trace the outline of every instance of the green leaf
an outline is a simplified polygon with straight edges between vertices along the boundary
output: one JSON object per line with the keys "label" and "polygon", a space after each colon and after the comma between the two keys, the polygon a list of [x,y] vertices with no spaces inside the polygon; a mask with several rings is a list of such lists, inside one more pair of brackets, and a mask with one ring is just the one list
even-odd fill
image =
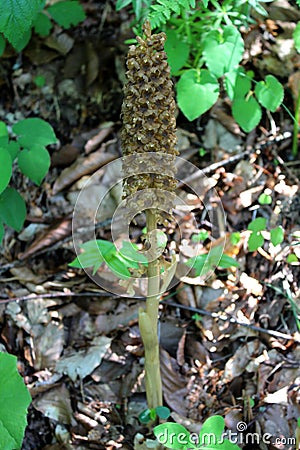
{"label": "green leaf", "polygon": [[210,446],[218,443],[223,433],[225,425],[225,421],[223,417],[219,415],[214,416],[210,417],[204,422],[199,434],[199,442],[201,447],[205,446],[210,444]]}
{"label": "green leaf", "polygon": [[245,132],[249,132],[257,126],[261,119],[262,114],[261,109],[258,103],[252,95],[249,99],[240,98],[234,99],[232,106],[232,110],[233,116],[236,121],[241,127]]}
{"label": "green leaf", "polygon": [[230,241],[232,245],[237,245],[240,241],[241,237],[240,232],[234,232],[232,233],[231,233],[230,237]]}
{"label": "green leaf", "polygon": [[224,254],[223,254],[218,264],[218,267],[226,269],[226,268],[235,267],[240,267],[240,264],[233,258],[228,255]]}
{"label": "green leaf", "polygon": [[164,406],[159,406],[155,408],[155,411],[158,417],[161,419],[165,420],[169,418],[170,416],[170,409]]}
{"label": "green leaf", "polygon": [[8,132],[6,124],[2,121],[0,121],[0,138],[4,138],[5,136],[6,140],[3,142],[7,143],[8,141]]}
{"label": "green leaf", "polygon": [[294,30],[293,35],[293,36],[295,47],[298,53],[300,53],[300,22],[298,22]]}
{"label": "green leaf", "polygon": [[255,251],[260,247],[262,247],[264,243],[264,239],[261,233],[259,232],[252,232],[248,240],[248,248],[250,252]]}
{"label": "green leaf", "polygon": [[219,264],[221,260],[222,256],[223,246],[217,246],[211,248],[208,254],[199,255],[195,257],[189,259],[186,264],[191,267],[195,270],[195,275],[198,276],[207,274],[210,270],[214,270]]}
{"label": "green leaf", "polygon": [[116,5],[116,11],[118,11],[132,3],[132,0],[117,0]]}
{"label": "green leaf", "polygon": [[299,261],[297,256],[294,254],[292,253],[288,255],[287,258],[287,262],[290,263],[294,263]]}
{"label": "green leaf", "polygon": [[5,231],[3,223],[0,221],[0,245],[2,241],[5,233]]}
{"label": "green leaf", "polygon": [[29,118],[20,121],[13,126],[12,129],[15,134],[19,136],[18,141],[21,146],[31,149],[32,147],[41,146],[45,146],[56,143],[57,141],[54,131],[50,124],[43,120],[38,118]]}
{"label": "green leaf", "polygon": [[93,267],[93,274],[95,274],[103,262],[105,253],[110,251],[115,248],[114,244],[108,241],[102,240],[90,240],[80,246],[80,248],[85,251],[76,257],[72,262],[68,264],[70,267],[79,268],[84,268]]}
{"label": "green leaf", "polygon": [[237,78],[233,79],[234,73],[230,73],[226,76],[226,80],[232,80],[232,85],[233,93],[231,97],[231,99],[245,98],[246,96],[249,92],[251,88],[252,84],[252,77],[250,73],[248,71],[246,74],[243,68],[238,68],[236,72],[236,77]]}
{"label": "green leaf", "polygon": [[174,74],[185,65],[188,59],[189,53],[190,51],[190,47],[187,43],[183,41],[182,37],[177,34],[175,30],[167,29],[166,31],[167,39],[165,45],[165,50],[167,54],[169,64],[171,68],[171,74]]}
{"label": "green leaf", "polygon": [[27,424],[27,413],[28,407],[31,402],[31,398],[22,378],[18,372],[17,367],[17,359],[15,356],[5,353],[0,353],[0,396],[1,400],[0,405],[0,446],[1,450],[5,450],[20,449],[22,444],[25,428]]}
{"label": "green leaf", "polygon": [[263,231],[266,229],[266,225],[267,221],[266,219],[262,217],[259,217],[250,222],[247,228],[248,230],[256,232]]}
{"label": "green leaf", "polygon": [[283,87],[279,81],[272,75],[266,75],[265,81],[261,81],[255,85],[255,93],[258,100],[262,106],[271,111],[275,112],[276,110],[282,102],[284,97],[284,91]]}
{"label": "green leaf", "polygon": [[1,0],[0,5],[0,30],[13,46],[18,49],[22,47],[22,43],[26,41],[28,37],[28,33],[35,17],[38,12],[44,4],[44,0],[21,0],[17,1],[13,0]]}
{"label": "green leaf", "polygon": [[193,241],[191,242],[196,242],[205,241],[209,236],[209,235],[208,231],[204,230],[200,230],[199,234],[196,235],[196,234],[192,236],[191,240]]}
{"label": "green leaf", "polygon": [[263,193],[259,196],[258,201],[261,205],[270,205],[272,202],[272,196],[264,193]]}
{"label": "green leaf", "polygon": [[12,174],[12,160],[10,154],[7,150],[8,149],[4,148],[0,147],[0,194],[5,190],[8,185],[9,182]]}
{"label": "green leaf", "polygon": [[281,225],[276,228],[273,228],[270,232],[270,238],[271,242],[274,246],[278,245],[283,242],[284,238],[284,231]]}
{"label": "green leaf", "polygon": [[176,86],[177,90],[177,99],[179,107],[185,116],[191,121],[195,119],[211,108],[218,98],[219,94],[219,85],[216,78],[206,70],[199,71],[195,69],[189,69],[180,78]]}
{"label": "green leaf", "polygon": [[29,150],[25,149],[18,154],[18,165],[23,174],[27,176],[34,182],[38,185],[40,184],[47,173],[49,169],[51,163],[50,156],[47,150],[43,147],[34,147]]}
{"label": "green leaf", "polygon": [[9,141],[8,146],[7,144],[6,148],[10,155],[12,161],[14,161],[18,154],[20,150],[20,146],[19,146],[18,142],[14,141]]}
{"label": "green leaf", "polygon": [[135,262],[135,263],[148,264],[148,260],[146,256],[142,253],[138,251],[138,247],[130,242],[128,241],[123,241],[122,246],[120,250],[120,255],[127,259],[127,260]]}
{"label": "green leaf", "polygon": [[153,415],[153,410],[155,415],[155,410],[145,409],[147,410],[142,411],[142,413],[140,413],[138,417],[139,421],[143,424],[145,424],[149,423],[152,419]]}
{"label": "green leaf", "polygon": [[0,34],[0,57],[2,56],[5,50],[6,46],[6,41],[2,34]]}
{"label": "green leaf", "polygon": [[164,423],[157,426],[152,430],[155,436],[160,443],[168,448],[180,450],[181,449],[187,449],[190,445],[190,434],[188,430],[183,426],[177,423],[169,422]]}
{"label": "green leaf", "polygon": [[238,29],[232,26],[226,26],[221,33],[217,30],[213,30],[207,33],[204,39],[203,46],[203,55],[207,65],[212,74],[213,74],[218,78],[231,71],[237,67],[241,60],[244,50],[244,42]]}
{"label": "green leaf", "polygon": [[44,37],[48,36],[49,35],[52,28],[52,24],[50,19],[44,12],[40,12],[35,19],[33,24],[34,30],[39,36]]}
{"label": "green leaf", "polygon": [[84,10],[81,4],[78,1],[68,0],[66,1],[61,1],[52,5],[47,10],[54,20],[61,26],[66,29],[70,28],[73,24],[75,26],[84,20],[86,17]]}
{"label": "green leaf", "polygon": [[13,188],[7,187],[5,191],[0,195],[0,217],[7,225],[11,227],[17,231],[21,231],[26,217],[26,206],[24,201],[20,194]]}
{"label": "green leaf", "polygon": [[33,80],[35,84],[38,88],[42,88],[45,84],[46,82],[45,77],[41,75],[37,75],[34,79],[35,80]]}
{"label": "green leaf", "polygon": [[112,249],[112,250],[104,255],[104,259],[106,263],[112,272],[114,272],[117,276],[121,278],[126,279],[131,277],[131,275],[127,267],[131,267],[135,264],[131,261],[129,262],[127,259],[123,258],[121,254],[117,252],[116,248]]}

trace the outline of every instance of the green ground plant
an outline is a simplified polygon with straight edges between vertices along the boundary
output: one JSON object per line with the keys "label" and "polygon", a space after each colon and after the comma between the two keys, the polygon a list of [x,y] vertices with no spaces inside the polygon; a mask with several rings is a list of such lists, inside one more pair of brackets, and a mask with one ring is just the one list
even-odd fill
{"label": "green ground plant", "polygon": [[14,356],[7,353],[0,352],[0,432],[0,446],[1,450],[19,450],[21,447],[25,429],[27,422],[27,411],[31,401],[31,397],[26,387],[22,378],[17,369],[17,358]]}
{"label": "green ground plant", "polygon": [[[146,2],[144,12],[136,14],[137,27],[135,32],[139,31],[138,24],[142,18],[148,17],[153,28],[157,28],[166,32],[167,38],[165,49],[167,53],[172,75],[176,77],[177,104],[188,120],[197,119],[214,105],[224,90],[232,103],[232,113],[235,120],[245,132],[249,132],[259,124],[262,116],[262,107],[274,113],[282,103],[284,95],[284,89],[280,82],[272,75],[267,75],[265,80],[257,81],[253,79],[253,73],[245,70],[240,65],[244,51],[244,40],[238,28],[242,25],[247,27],[254,21],[251,15],[253,11],[263,16],[267,14],[261,3],[255,0],[250,1],[240,0],[219,2],[215,0],[209,0],[197,2],[188,0],[159,0],[155,2]],[[119,0],[116,5],[118,10],[131,4],[135,14],[142,3]]]}
{"label": "green ground plant", "polygon": [[10,135],[7,125],[2,121],[0,121],[0,243],[4,235],[4,224],[12,228],[17,231],[21,231],[26,217],[26,205],[24,200],[17,190],[9,186],[12,177],[16,167],[25,175],[37,185],[40,185],[50,166],[50,156],[45,146],[56,143],[57,140],[53,129],[50,124],[43,120],[38,118],[29,118],[17,122],[12,128],[12,135]]}
{"label": "green ground plant", "polygon": [[85,13],[82,6],[78,0],[63,0],[52,5],[46,7],[46,0],[20,0],[16,1],[6,0],[2,0],[0,4],[0,34],[0,57],[5,49],[7,39],[14,48],[19,51],[26,47],[31,38],[32,30],[40,36],[45,37],[49,35],[53,26],[53,22],[66,29],[73,25],[76,25],[85,19]]}

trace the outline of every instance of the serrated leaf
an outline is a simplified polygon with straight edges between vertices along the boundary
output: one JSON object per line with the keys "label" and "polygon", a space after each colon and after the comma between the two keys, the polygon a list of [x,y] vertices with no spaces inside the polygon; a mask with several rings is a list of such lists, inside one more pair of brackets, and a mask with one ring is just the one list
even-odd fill
{"label": "serrated leaf", "polygon": [[207,33],[204,39],[203,46],[203,54],[206,64],[211,72],[213,74],[218,78],[231,71],[237,67],[241,60],[244,50],[244,42],[238,29],[232,26],[228,26],[224,28],[222,33],[217,30],[213,30]]}
{"label": "serrated leaf", "polygon": [[10,154],[7,150],[6,148],[0,147],[0,194],[5,190],[8,185],[9,182],[12,174],[12,160]]}
{"label": "serrated leaf", "polygon": [[68,0],[66,1],[61,1],[50,6],[47,10],[54,20],[61,26],[66,29],[70,28],[73,24],[75,26],[84,20],[86,17],[84,10],[81,4],[78,1]]}
{"label": "serrated leaf", "polygon": [[49,35],[52,28],[52,24],[50,19],[45,13],[41,12],[40,12],[35,19],[33,24],[34,30],[39,36],[44,37],[48,36]]}
{"label": "serrated leaf", "polygon": [[270,232],[270,238],[271,242],[274,246],[278,245],[283,242],[284,238],[284,231],[282,227],[280,225],[279,227],[273,228]]}
{"label": "serrated leaf", "polygon": [[264,243],[264,239],[261,233],[259,232],[252,232],[248,240],[248,248],[250,252],[255,251],[260,247],[262,247]]}
{"label": "serrated leaf", "polygon": [[167,39],[165,45],[165,50],[167,54],[168,62],[171,68],[171,74],[175,73],[184,66],[188,59],[190,47],[186,42],[185,43],[175,30],[167,29],[166,31]]}
{"label": "serrated leaf", "polygon": [[266,229],[266,225],[267,221],[266,219],[262,217],[259,217],[250,222],[247,228],[248,230],[256,232],[263,231]]}
{"label": "serrated leaf", "polygon": [[153,432],[155,436],[160,443],[168,448],[180,450],[187,449],[190,442],[190,434],[188,430],[183,426],[177,423],[167,422],[154,427]]}
{"label": "serrated leaf", "polygon": [[[200,446],[205,446],[211,444],[217,444],[221,437],[223,433],[225,425],[225,421],[223,417],[219,415],[214,416],[210,417],[204,422],[199,434],[199,440]],[[211,441],[212,436],[214,439]]]}
{"label": "serrated leaf", "polygon": [[278,107],[279,107],[283,100],[284,95],[284,91],[283,87],[279,81],[272,75],[266,75],[265,81],[261,81],[255,85],[255,94],[257,98],[261,105],[272,112],[275,112]]}
{"label": "serrated leaf", "polygon": [[19,136],[18,141],[20,145],[29,149],[33,147],[39,146],[43,147],[58,142],[52,127],[49,123],[41,119],[37,118],[29,118],[20,121],[13,126],[12,129],[15,134]]}
{"label": "serrated leaf", "polygon": [[17,231],[21,231],[26,217],[26,206],[24,201],[20,194],[13,188],[7,187],[4,192],[0,196],[0,217],[4,223],[11,227]]}
{"label": "serrated leaf", "polygon": [[233,116],[236,121],[241,127],[245,132],[249,132],[257,126],[261,119],[262,114],[261,109],[258,103],[252,95],[249,99],[238,98],[233,101],[232,108],[232,112]]}
{"label": "serrated leaf", "polygon": [[21,0],[17,1],[13,0],[1,0],[0,5],[0,30],[12,45],[18,50],[23,47],[23,43],[28,39],[28,33],[35,17],[38,12],[43,5],[44,0]]}
{"label": "serrated leaf", "polygon": [[298,53],[300,53],[300,22],[298,22],[294,30],[293,35],[293,36],[295,47]]}
{"label": "serrated leaf", "polygon": [[15,356],[5,353],[0,353],[0,396],[1,400],[0,405],[0,446],[1,450],[9,450],[21,448],[23,438],[26,425],[27,425],[27,413],[28,407],[31,402],[31,398],[22,378],[18,372],[17,367],[17,359]]}
{"label": "serrated leaf", "polygon": [[195,69],[189,69],[180,78],[176,86],[177,92],[177,100],[179,107],[185,116],[191,121],[195,119],[211,108],[218,98],[219,94],[219,85],[216,78],[206,70],[202,70],[199,72]]}
{"label": "serrated leaf", "polygon": [[18,155],[18,165],[23,174],[25,175],[38,185],[40,185],[43,179],[47,173],[49,169],[51,163],[50,156],[47,150],[43,147],[36,147],[29,150],[26,149],[21,151]]}

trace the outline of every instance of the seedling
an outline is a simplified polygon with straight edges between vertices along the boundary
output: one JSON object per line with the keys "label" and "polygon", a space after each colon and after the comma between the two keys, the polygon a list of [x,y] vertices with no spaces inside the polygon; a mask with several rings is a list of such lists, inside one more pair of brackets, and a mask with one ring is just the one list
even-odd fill
{"label": "seedling", "polygon": [[0,242],[2,241],[4,233],[4,223],[17,231],[22,230],[26,215],[26,205],[21,195],[13,188],[9,186],[10,180],[12,176],[14,162],[17,161],[19,170],[37,185],[40,185],[50,166],[50,156],[46,148],[47,145],[55,143],[57,140],[53,129],[48,123],[41,119],[37,118],[29,118],[21,121],[12,126],[12,130],[15,135],[15,139],[10,137],[6,124],[0,121]]}
{"label": "seedling", "polygon": [[156,426],[153,431],[159,443],[170,449],[185,450],[189,449],[206,450],[236,450],[240,449],[237,445],[224,438],[224,434],[225,422],[222,416],[216,415],[207,419],[204,423],[199,434],[189,432],[185,427],[178,423],[168,422]]}
{"label": "seedling", "polygon": [[[266,229],[267,220],[263,217],[259,217],[250,222],[248,226],[248,230],[252,232],[248,240],[248,247],[249,251],[256,251],[258,248],[263,246],[266,238],[262,235],[264,231],[265,233]],[[270,239],[271,243],[275,246],[281,244],[284,239],[284,231],[282,227],[278,226],[270,230]]]}

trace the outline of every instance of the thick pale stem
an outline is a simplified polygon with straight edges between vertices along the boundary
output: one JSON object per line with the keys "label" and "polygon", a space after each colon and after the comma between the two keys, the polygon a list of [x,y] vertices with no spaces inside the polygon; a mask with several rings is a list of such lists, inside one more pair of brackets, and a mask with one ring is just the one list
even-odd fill
{"label": "thick pale stem", "polygon": [[[162,405],[162,387],[160,371],[159,351],[158,328],[158,320],[160,281],[160,271],[157,257],[154,261],[149,261],[147,274],[148,282],[148,288],[146,304],[146,309],[140,308],[139,313],[139,323],[140,331],[144,346],[145,354],[145,377],[147,401],[149,408],[154,408]],[[146,211],[147,234],[156,230],[157,224],[156,213],[155,209],[150,209]],[[154,246],[156,246],[156,239],[151,241],[151,249],[155,255],[156,253]]]}

